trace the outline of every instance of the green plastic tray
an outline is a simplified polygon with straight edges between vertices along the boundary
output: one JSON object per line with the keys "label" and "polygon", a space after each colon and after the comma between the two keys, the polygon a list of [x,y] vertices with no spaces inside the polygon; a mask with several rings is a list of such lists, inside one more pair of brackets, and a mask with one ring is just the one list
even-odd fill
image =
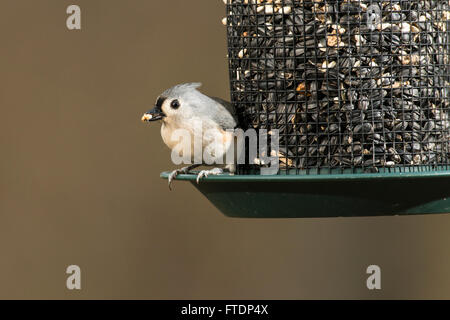
{"label": "green plastic tray", "polygon": [[[450,171],[430,172],[390,173],[310,175],[283,175],[271,176],[249,175],[229,175],[211,176],[196,183],[196,176],[192,174],[178,176],[177,180],[189,181],[215,205],[221,212],[230,217],[253,218],[305,218],[328,217],[383,216],[450,213]],[[167,179],[169,172],[163,172],[160,177]]]}

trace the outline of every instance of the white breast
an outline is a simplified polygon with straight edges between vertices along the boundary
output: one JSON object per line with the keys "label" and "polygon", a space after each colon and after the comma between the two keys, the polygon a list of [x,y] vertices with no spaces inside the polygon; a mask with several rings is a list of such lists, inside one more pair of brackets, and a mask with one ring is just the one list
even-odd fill
{"label": "white breast", "polygon": [[[184,150],[185,152],[189,152],[192,161],[194,161],[194,152],[201,152],[202,157],[205,161],[207,156],[210,160],[212,158],[222,158],[222,163],[224,163],[224,157],[227,151],[231,146],[233,134],[225,131],[213,121],[204,121],[198,118],[192,118],[190,122],[182,127],[170,122],[163,122],[161,129],[162,138],[165,144],[172,150]],[[181,155],[184,157],[183,151],[181,151]]]}

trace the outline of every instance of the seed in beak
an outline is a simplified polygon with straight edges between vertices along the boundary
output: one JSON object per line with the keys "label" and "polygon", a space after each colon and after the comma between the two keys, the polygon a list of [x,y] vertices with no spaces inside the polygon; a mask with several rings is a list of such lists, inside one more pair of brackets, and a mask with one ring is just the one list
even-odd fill
{"label": "seed in beak", "polygon": [[149,121],[154,117],[150,114],[144,114],[141,119],[143,122]]}

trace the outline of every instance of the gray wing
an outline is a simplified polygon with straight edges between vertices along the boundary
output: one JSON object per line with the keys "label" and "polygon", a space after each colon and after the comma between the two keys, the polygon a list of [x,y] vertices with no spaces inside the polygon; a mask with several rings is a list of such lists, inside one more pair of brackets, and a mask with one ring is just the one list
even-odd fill
{"label": "gray wing", "polygon": [[[232,116],[236,123],[236,125],[238,124],[238,120],[236,114],[236,112],[232,104],[229,102],[220,98],[214,97],[209,97],[224,106],[226,109]],[[233,128],[223,128],[226,129],[235,129]]]}

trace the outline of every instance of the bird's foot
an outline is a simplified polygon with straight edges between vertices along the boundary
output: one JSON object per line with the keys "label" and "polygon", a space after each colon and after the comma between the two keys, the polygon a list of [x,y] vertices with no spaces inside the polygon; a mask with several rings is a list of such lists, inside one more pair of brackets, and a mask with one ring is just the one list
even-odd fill
{"label": "bird's foot", "polygon": [[172,190],[171,187],[172,181],[180,174],[188,174],[191,169],[193,169],[194,166],[189,166],[187,167],[186,167],[172,171],[169,175],[168,178],[168,185],[170,190]]}
{"label": "bird's foot", "polygon": [[219,168],[215,168],[211,170],[204,170],[199,173],[197,177],[197,184],[199,184],[199,183],[202,178],[206,178],[210,175],[220,175],[224,173],[223,169]]}

